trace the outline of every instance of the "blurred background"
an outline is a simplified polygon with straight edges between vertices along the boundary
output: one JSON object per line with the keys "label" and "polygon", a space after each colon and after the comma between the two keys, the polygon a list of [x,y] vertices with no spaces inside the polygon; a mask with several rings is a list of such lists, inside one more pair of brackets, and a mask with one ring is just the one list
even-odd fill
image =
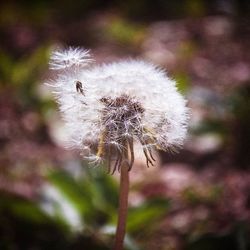
{"label": "blurred background", "polygon": [[48,60],[51,50],[56,47],[81,46],[91,49],[97,63],[108,62],[124,58],[140,58],[161,65],[178,83],[178,87],[188,100],[188,105],[192,111],[188,138],[183,149],[177,154],[158,153],[157,166],[147,169],[144,157],[137,153],[137,160],[131,174],[130,204],[126,250],[154,249],[165,250],[245,250],[250,249],[250,57],[249,49],[250,39],[250,2],[246,0],[181,0],[177,1],[151,0],[108,0],[104,1],[92,0],[72,1],[60,0],[14,1],[0,1],[0,203],[0,250],[45,250],[111,249],[117,217],[118,191],[118,175],[112,176],[106,174],[104,168],[91,168],[80,158],[79,153],[65,150],[62,143],[64,136],[63,125],[50,92],[42,83],[51,76],[48,70]]}

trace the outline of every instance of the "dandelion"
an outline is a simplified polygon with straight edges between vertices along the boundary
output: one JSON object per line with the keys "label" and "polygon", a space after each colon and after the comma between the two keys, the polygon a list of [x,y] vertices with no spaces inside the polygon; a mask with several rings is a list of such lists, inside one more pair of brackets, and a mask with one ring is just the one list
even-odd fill
{"label": "dandelion", "polygon": [[108,64],[88,66],[92,60],[86,50],[69,48],[71,49],[53,53],[50,64],[52,69],[59,69],[58,77],[52,84],[68,133],[68,142],[71,147],[79,149],[85,158],[97,164],[101,162],[107,162],[108,172],[113,173],[117,171],[121,172],[121,181],[118,224],[116,236],[115,249],[122,249],[123,240],[125,232],[125,222],[127,207],[128,185],[128,172],[132,169],[135,157],[134,152],[134,143],[139,143],[145,156],[145,162],[148,167],[154,164],[155,160],[153,154],[154,149],[175,151],[182,145],[185,137],[187,128],[188,112],[185,99],[178,92],[174,81],[168,77],[163,70],[149,63],[137,60],[129,60]]}
{"label": "dandelion", "polygon": [[[69,138],[68,143],[74,148],[84,151],[88,148],[88,153],[84,153],[83,156],[90,159],[110,160],[109,169],[115,161],[112,172],[120,170],[122,159],[120,159],[123,149],[128,145],[131,161],[128,168],[132,169],[134,156],[133,147],[134,141],[141,144],[146,158],[146,162],[148,166],[153,165],[153,150],[155,149],[174,151],[181,146],[185,137],[188,114],[186,106],[186,102],[178,92],[175,86],[175,82],[167,77],[164,71],[148,63],[131,60],[88,68],[84,68],[76,74],[64,71],[58,74],[58,77],[53,84],[57,100],[59,104],[68,132]],[[75,49],[70,49],[70,51],[60,52],[55,52],[52,56],[51,61],[51,65],[58,65],[62,64],[55,55],[60,55],[62,62],[73,51],[77,51],[78,54],[85,54],[85,50]],[[90,57],[85,60],[79,56],[79,61],[74,64],[78,66],[86,65],[91,61]],[[72,69],[72,63],[68,66]]]}

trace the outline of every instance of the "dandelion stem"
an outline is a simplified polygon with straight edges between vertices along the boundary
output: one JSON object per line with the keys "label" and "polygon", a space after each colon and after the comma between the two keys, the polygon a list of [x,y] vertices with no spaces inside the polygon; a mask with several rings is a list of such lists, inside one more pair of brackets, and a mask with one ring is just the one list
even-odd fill
{"label": "dandelion stem", "polygon": [[120,181],[119,201],[118,216],[118,221],[115,238],[115,242],[113,250],[122,250],[123,248],[123,244],[126,231],[126,222],[128,206],[128,202],[129,182],[129,167],[127,159],[128,157],[128,148],[127,145],[123,151],[123,157],[125,160],[124,159],[121,166]]}

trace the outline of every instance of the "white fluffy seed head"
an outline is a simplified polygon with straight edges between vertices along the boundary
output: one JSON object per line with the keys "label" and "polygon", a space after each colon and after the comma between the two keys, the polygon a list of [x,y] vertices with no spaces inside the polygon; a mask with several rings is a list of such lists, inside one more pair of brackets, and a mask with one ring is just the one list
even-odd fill
{"label": "white fluffy seed head", "polygon": [[[186,101],[181,94],[177,91],[176,84],[173,80],[169,78],[163,70],[149,63],[135,60],[129,60],[108,64],[92,66],[91,68],[82,68],[76,74],[74,70],[59,73],[57,79],[52,83],[57,101],[68,131],[69,143],[71,147],[80,149],[85,156],[97,162],[99,162],[108,155],[107,151],[111,150],[113,153],[122,152],[124,145],[124,141],[132,142],[136,141],[142,144],[144,150],[151,154],[151,148],[156,148],[162,150],[174,150],[182,145],[187,132],[188,110],[186,106]],[[71,48],[63,53],[55,52],[51,58],[53,69],[57,69],[62,68],[66,61],[69,66],[82,64],[85,65],[89,59],[87,50],[73,49]]]}

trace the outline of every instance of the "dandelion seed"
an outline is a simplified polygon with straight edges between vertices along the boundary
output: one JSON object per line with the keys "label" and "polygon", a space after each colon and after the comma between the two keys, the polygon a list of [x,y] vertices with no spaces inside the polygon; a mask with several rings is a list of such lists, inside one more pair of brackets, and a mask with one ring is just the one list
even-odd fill
{"label": "dandelion seed", "polygon": [[74,67],[72,66],[79,67],[83,67],[87,65],[94,60],[90,58],[89,50],[86,50],[78,48],[70,48],[67,50],[62,50],[54,51],[52,54],[50,62],[50,69],[55,70],[59,70]]}
{"label": "dandelion seed", "polygon": [[178,92],[174,81],[169,78],[164,71],[153,65],[142,61],[131,60],[103,65],[94,65],[90,68],[85,67],[91,61],[88,51],[80,49],[71,48],[62,52],[53,52],[50,65],[51,69],[68,69],[59,72],[57,79],[49,84],[55,88],[54,93],[68,132],[70,146],[79,149],[84,157],[92,163],[98,165],[104,161],[107,161],[108,172],[112,174],[117,171],[121,172],[121,176],[118,224],[114,250],[122,249],[125,232],[125,227],[129,181],[128,171],[132,169],[134,161],[134,142],[140,143],[148,167],[153,166],[155,159],[153,155],[153,149],[175,151],[181,147],[187,131],[188,111],[185,100]]}

